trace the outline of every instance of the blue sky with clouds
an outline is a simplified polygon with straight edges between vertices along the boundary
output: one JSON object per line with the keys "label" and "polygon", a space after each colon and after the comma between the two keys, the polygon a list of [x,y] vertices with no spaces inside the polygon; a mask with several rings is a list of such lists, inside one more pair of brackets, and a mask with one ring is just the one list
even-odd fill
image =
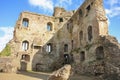
{"label": "blue sky with clouds", "polygon": [[[56,6],[64,7],[67,10],[72,10],[76,9],[82,4],[84,0],[0,0],[0,51],[4,48],[6,43],[11,39],[12,39],[13,34],[14,26],[18,18],[20,13],[23,11],[28,11],[37,13],[42,14],[48,15],[52,15],[53,11],[53,8]],[[107,16],[109,19],[109,33],[114,36],[118,38],[116,39],[118,39],[120,43],[120,1],[118,0],[104,0],[104,5],[107,15]]]}

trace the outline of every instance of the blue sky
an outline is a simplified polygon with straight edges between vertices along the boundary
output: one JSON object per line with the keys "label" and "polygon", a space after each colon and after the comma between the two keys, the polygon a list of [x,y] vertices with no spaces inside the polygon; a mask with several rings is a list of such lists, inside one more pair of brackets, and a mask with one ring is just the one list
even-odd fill
{"label": "blue sky", "polygon": [[[5,46],[5,45],[8,41],[12,39],[14,27],[16,22],[18,18],[20,13],[23,11],[28,11],[37,13],[42,14],[48,15],[52,15],[53,11],[53,8],[56,6],[64,7],[67,10],[72,10],[76,9],[82,4],[84,0],[0,0],[0,52]],[[120,43],[120,1],[118,0],[104,0],[104,5],[107,15],[107,16],[109,20],[109,33],[117,38],[119,41]]]}

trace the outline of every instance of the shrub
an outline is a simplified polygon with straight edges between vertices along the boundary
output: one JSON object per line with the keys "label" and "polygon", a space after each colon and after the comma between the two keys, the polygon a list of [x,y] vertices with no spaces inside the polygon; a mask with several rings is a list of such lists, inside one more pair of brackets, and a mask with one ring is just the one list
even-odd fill
{"label": "shrub", "polygon": [[11,54],[11,48],[9,44],[6,45],[6,46],[0,54],[0,56],[10,56]]}

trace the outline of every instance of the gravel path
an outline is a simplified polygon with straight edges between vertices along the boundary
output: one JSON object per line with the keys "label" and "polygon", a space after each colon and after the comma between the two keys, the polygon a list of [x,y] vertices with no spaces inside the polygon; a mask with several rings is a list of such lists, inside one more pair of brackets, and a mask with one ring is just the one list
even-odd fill
{"label": "gravel path", "polygon": [[[35,72],[19,72],[18,74],[10,73],[0,73],[0,80],[47,80],[47,79],[51,73]],[[69,78],[71,79],[69,80],[95,80],[91,77],[83,76],[74,76]]]}

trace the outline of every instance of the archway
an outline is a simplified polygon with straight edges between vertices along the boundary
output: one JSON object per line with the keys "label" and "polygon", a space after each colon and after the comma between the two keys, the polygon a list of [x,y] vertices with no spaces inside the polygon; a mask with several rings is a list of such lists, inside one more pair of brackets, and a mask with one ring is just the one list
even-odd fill
{"label": "archway", "polygon": [[96,48],[96,59],[99,60],[104,59],[104,50],[102,46],[100,46]]}
{"label": "archway", "polygon": [[69,54],[64,54],[64,64],[70,64],[70,59]]}
{"label": "archway", "polygon": [[21,67],[20,70],[22,71],[26,71],[27,69],[27,62],[25,62],[21,61],[20,65],[21,63]]}

